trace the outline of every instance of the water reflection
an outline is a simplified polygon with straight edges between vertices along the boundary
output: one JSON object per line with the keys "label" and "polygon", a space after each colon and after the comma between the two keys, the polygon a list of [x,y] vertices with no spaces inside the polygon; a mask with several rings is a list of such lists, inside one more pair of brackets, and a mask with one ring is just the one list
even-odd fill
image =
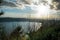
{"label": "water reflection", "polygon": [[33,31],[33,30],[37,31],[42,25],[42,23],[34,22],[0,22],[0,26],[2,24],[5,28],[6,34],[10,34],[17,26],[21,26],[25,33],[26,32]]}

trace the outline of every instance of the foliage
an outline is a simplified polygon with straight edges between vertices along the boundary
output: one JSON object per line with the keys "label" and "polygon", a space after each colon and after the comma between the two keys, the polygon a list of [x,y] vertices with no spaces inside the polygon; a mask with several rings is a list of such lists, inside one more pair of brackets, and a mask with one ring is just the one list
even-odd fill
{"label": "foliage", "polygon": [[[21,26],[18,26],[11,34],[9,38],[9,40],[60,40],[60,22],[55,22],[57,23],[54,22],[53,24],[49,24],[49,27],[48,25],[44,26],[44,24],[39,30],[31,32],[30,30],[30,33],[27,33],[23,35],[21,37],[21,34],[23,34],[23,31],[21,31]],[[28,35],[28,38],[26,38],[26,34]],[[4,35],[2,38],[4,40],[4,36],[5,37]],[[1,33],[3,34],[3,32]],[[30,29],[30,28],[29,27],[29,29]]]}
{"label": "foliage", "polygon": [[60,24],[53,23],[57,25],[52,25],[45,27],[41,27],[37,32],[33,32],[28,35],[30,35],[30,39],[33,40],[60,40]]}
{"label": "foliage", "polygon": [[3,0],[0,0],[0,2],[1,4]]}
{"label": "foliage", "polygon": [[6,37],[4,29],[5,27],[4,26],[0,24],[0,40],[6,40]]}
{"label": "foliage", "polygon": [[9,39],[10,40],[20,40],[20,32],[19,31],[21,30],[21,26],[19,26],[10,34]]}
{"label": "foliage", "polygon": [[0,13],[0,16],[4,14],[4,12],[2,10]]}

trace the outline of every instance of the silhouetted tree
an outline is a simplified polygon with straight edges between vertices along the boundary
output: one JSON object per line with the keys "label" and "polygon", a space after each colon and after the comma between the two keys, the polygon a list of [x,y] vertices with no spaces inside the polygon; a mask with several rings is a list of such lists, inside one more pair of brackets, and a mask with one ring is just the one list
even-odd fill
{"label": "silhouetted tree", "polygon": [[[0,16],[4,14],[4,12],[2,10],[0,13]],[[3,1],[4,0],[0,0],[0,6],[1,4]],[[0,9],[2,8],[1,6]]]}
{"label": "silhouetted tree", "polygon": [[20,27],[22,26],[18,26],[15,30],[14,29],[10,36],[9,38],[11,38],[8,40],[15,40],[13,39],[19,40],[20,39],[19,36],[20,38],[20,33],[23,33],[21,32],[20,32],[22,28]]}
{"label": "silhouetted tree", "polygon": [[0,13],[0,16],[4,14],[4,12],[2,10]]}
{"label": "silhouetted tree", "polygon": [[4,0],[0,0],[0,5],[3,1]]}

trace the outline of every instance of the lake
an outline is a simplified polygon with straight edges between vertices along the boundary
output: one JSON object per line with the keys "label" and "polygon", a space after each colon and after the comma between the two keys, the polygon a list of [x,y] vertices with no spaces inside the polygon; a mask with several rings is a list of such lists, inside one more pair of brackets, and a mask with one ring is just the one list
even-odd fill
{"label": "lake", "polygon": [[[6,34],[8,35],[12,32],[14,32],[12,31],[18,27],[18,26],[22,27],[22,30],[26,33],[27,33],[31,30],[31,31],[35,30],[36,32],[42,25],[42,23],[36,22],[0,22],[0,26],[3,26]],[[30,30],[29,29],[30,27]]]}

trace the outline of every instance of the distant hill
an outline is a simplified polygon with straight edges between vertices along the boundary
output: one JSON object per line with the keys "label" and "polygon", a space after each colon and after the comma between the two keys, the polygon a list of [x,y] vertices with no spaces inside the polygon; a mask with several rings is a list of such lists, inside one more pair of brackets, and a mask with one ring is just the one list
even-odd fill
{"label": "distant hill", "polygon": [[0,22],[21,22],[19,21],[24,22],[24,21],[27,22],[25,21],[30,22],[58,22],[59,21],[60,23],[60,20],[56,20],[52,19],[53,20],[44,19],[46,20],[42,19],[34,19],[22,18],[16,18],[4,17],[0,17]]}
{"label": "distant hill", "polygon": [[45,20],[39,19],[34,19],[22,18],[14,18],[6,17],[2,17],[1,19],[0,17],[0,22],[14,22],[25,21],[37,22],[43,21]]}

